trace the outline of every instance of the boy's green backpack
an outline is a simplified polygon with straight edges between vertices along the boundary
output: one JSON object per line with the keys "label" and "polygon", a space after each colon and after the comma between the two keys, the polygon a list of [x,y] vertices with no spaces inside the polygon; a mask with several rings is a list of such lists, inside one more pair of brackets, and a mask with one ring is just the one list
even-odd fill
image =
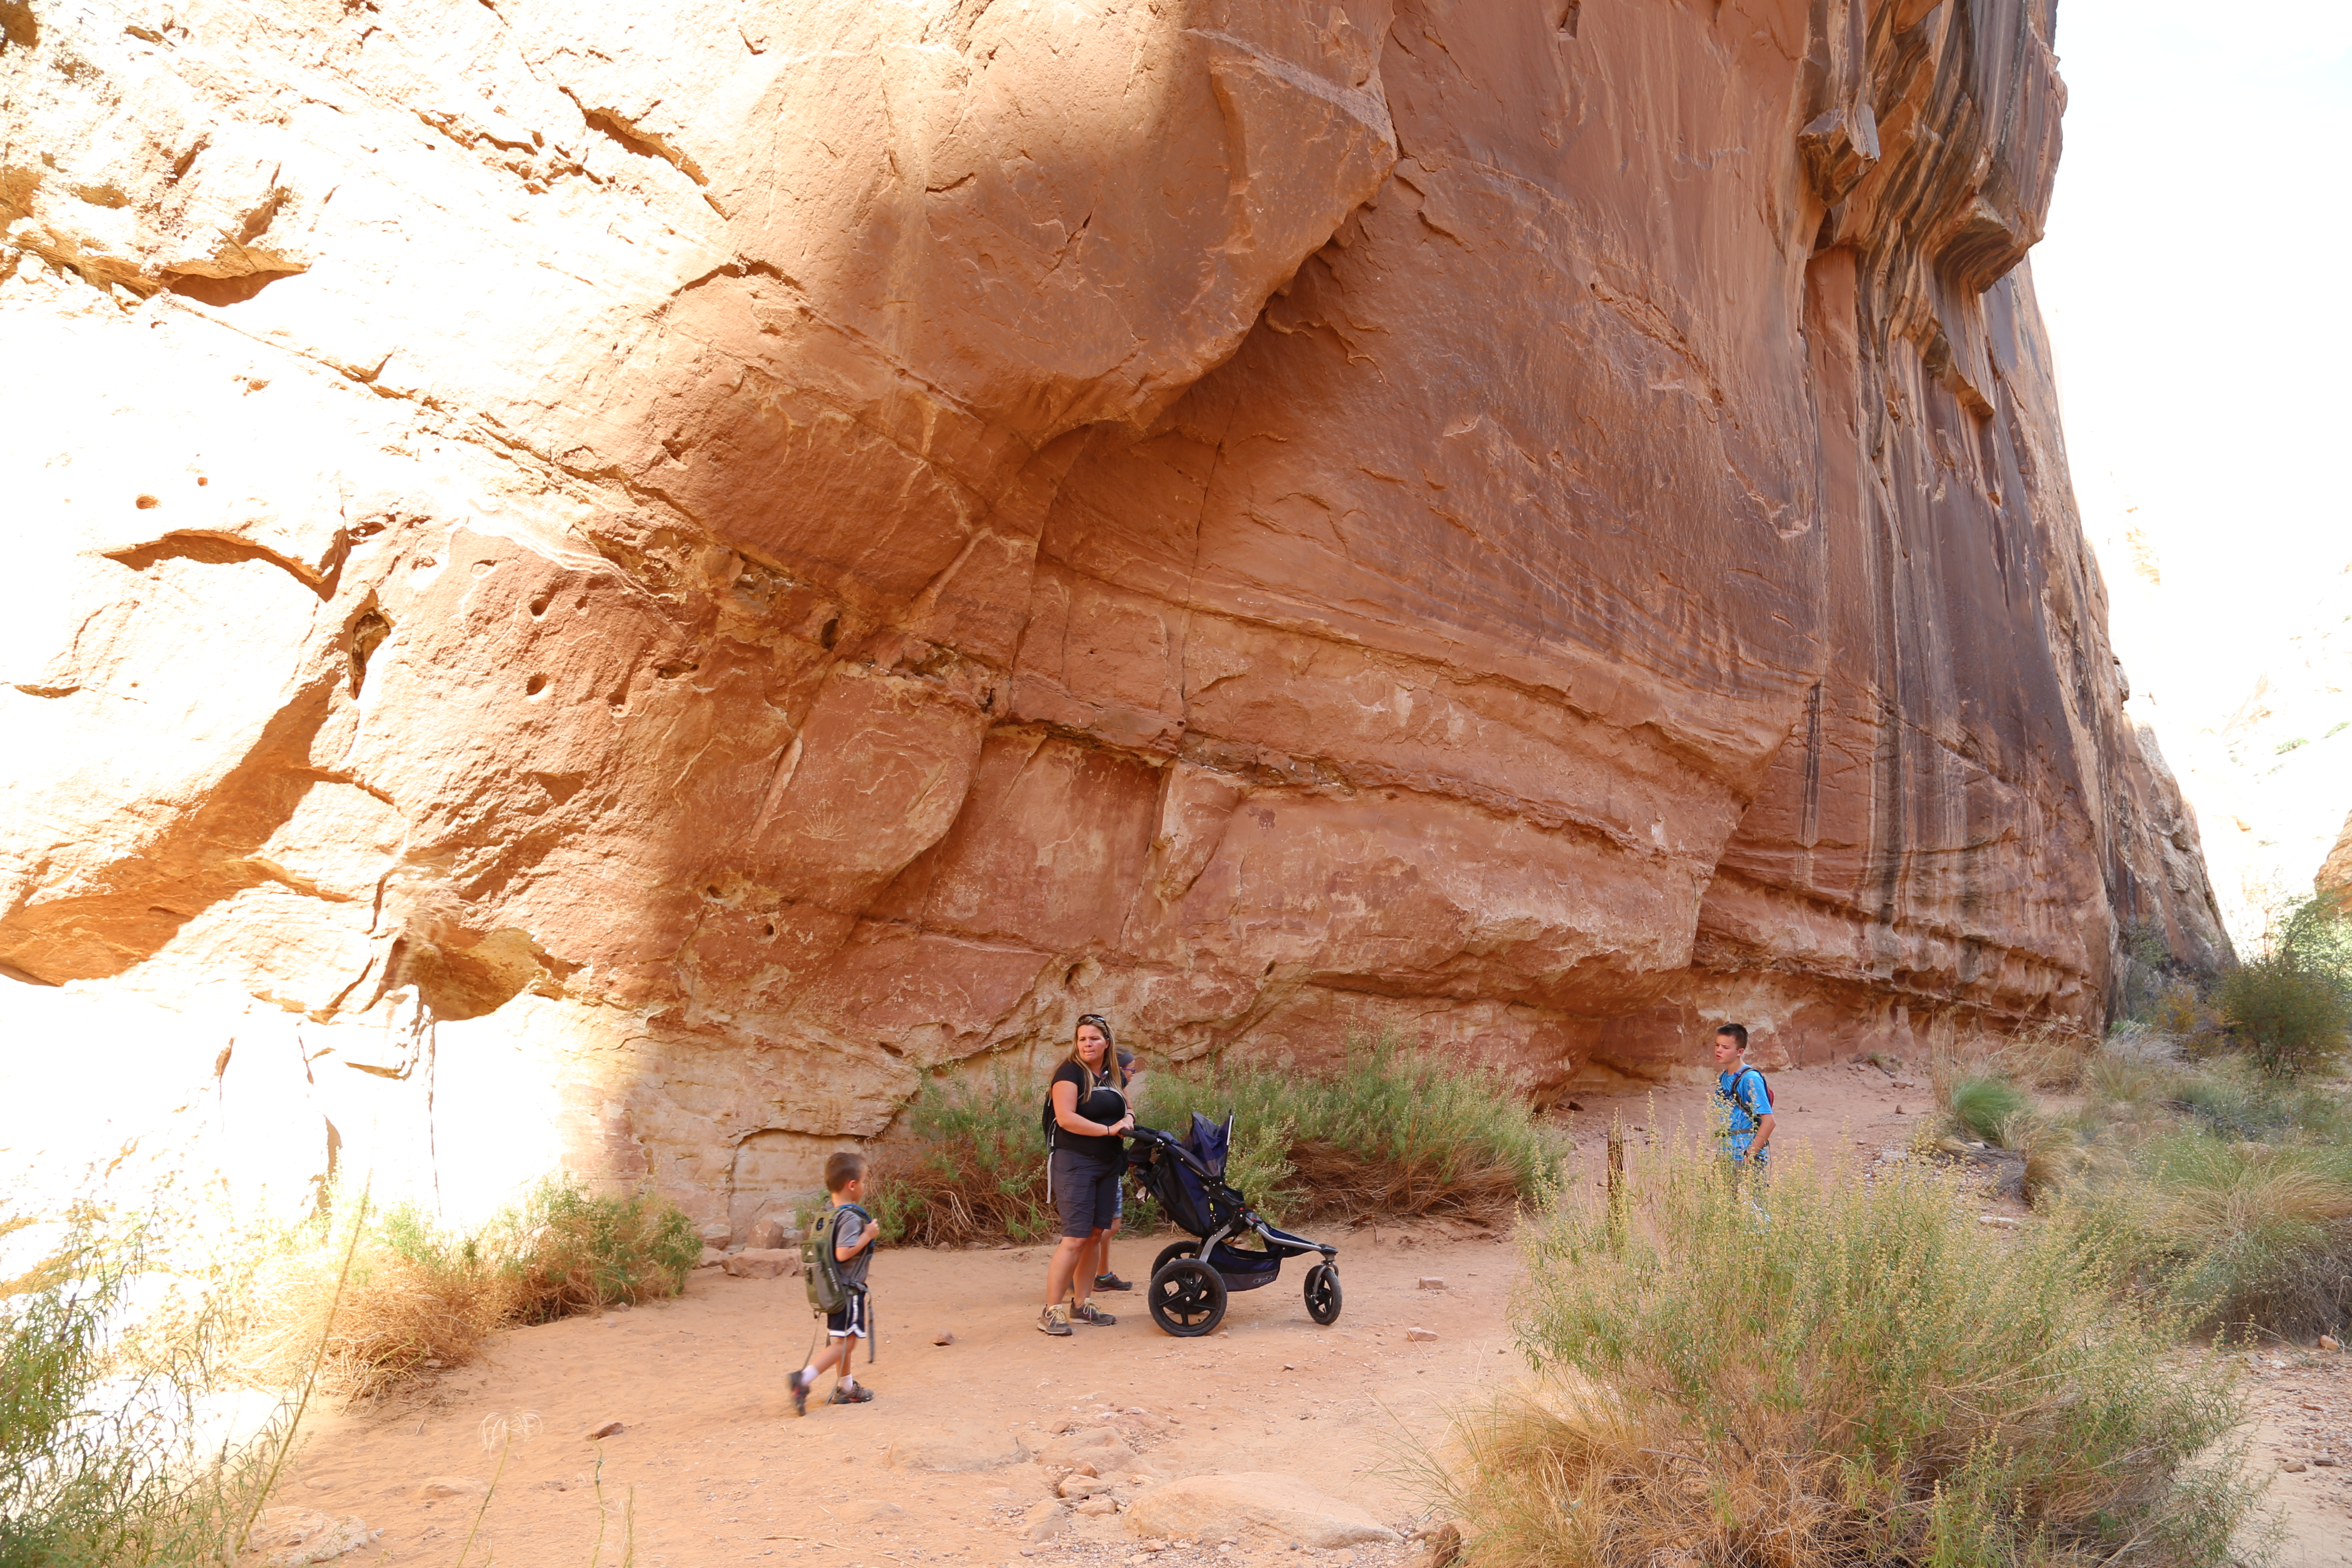
{"label": "boy's green backpack", "polygon": [[803,1272],[810,1305],[814,1311],[828,1314],[843,1310],[848,1303],[849,1293],[837,1256],[836,1232],[841,1215],[854,1210],[855,1205],[845,1205],[832,1207],[808,1224],[801,1244]]}

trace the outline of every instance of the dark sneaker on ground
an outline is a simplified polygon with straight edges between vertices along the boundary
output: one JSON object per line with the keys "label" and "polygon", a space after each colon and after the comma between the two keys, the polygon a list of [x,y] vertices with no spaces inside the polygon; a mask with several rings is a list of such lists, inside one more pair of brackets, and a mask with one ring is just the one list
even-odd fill
{"label": "dark sneaker on ground", "polygon": [[1094,1278],[1093,1288],[1097,1290],[1129,1291],[1133,1289],[1132,1283],[1120,1279],[1114,1274],[1098,1274]]}
{"label": "dark sneaker on ground", "polygon": [[795,1372],[790,1377],[790,1390],[796,1415],[805,1416],[809,1385],[803,1382],[800,1372]]}
{"label": "dark sneaker on ground", "polygon": [[1070,1310],[1070,1315],[1074,1320],[1086,1321],[1097,1326],[1114,1326],[1117,1321],[1116,1316],[1101,1311],[1090,1302],[1073,1306]]}
{"label": "dark sneaker on ground", "polygon": [[1042,1309],[1038,1324],[1040,1331],[1050,1335],[1060,1337],[1069,1336],[1073,1331],[1069,1320],[1069,1310],[1066,1304],[1058,1304]]}
{"label": "dark sneaker on ground", "polygon": [[845,1387],[837,1385],[832,1391],[827,1403],[833,1405],[852,1405],[871,1402],[875,1397],[874,1392],[869,1388],[860,1385]]}

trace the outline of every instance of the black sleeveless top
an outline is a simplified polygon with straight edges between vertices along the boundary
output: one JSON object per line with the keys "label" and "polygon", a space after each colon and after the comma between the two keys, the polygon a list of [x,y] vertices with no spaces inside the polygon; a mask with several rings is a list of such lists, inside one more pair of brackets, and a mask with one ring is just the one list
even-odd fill
{"label": "black sleeveless top", "polygon": [[[1088,1093],[1087,1074],[1078,1062],[1066,1059],[1057,1067],[1049,1082],[1049,1097],[1054,1084],[1067,1081],[1080,1091],[1075,1108],[1077,1117],[1107,1126],[1118,1122],[1128,1112],[1125,1097],[1118,1089],[1097,1078]],[[1108,1163],[1124,1159],[1124,1142],[1118,1135],[1082,1135],[1056,1126],[1055,1150],[1080,1153]]]}

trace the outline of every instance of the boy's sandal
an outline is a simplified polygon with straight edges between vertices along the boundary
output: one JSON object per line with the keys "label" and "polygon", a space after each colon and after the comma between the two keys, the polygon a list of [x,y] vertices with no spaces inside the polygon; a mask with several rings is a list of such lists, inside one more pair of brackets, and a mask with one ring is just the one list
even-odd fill
{"label": "boy's sandal", "polygon": [[796,1415],[805,1416],[808,1394],[811,1387],[803,1381],[800,1373],[796,1371],[790,1377],[791,1394]]}
{"label": "boy's sandal", "polygon": [[1072,1307],[1071,1317],[1076,1321],[1082,1321],[1098,1326],[1114,1326],[1117,1321],[1115,1316],[1102,1311],[1088,1302]]}
{"label": "boy's sandal", "polygon": [[871,1402],[875,1397],[874,1392],[862,1384],[846,1388],[837,1385],[832,1391],[827,1403],[833,1405],[852,1405]]}
{"label": "boy's sandal", "polygon": [[1133,1289],[1132,1283],[1120,1279],[1113,1273],[1097,1274],[1093,1280],[1094,1289],[1100,1290],[1129,1291]]}

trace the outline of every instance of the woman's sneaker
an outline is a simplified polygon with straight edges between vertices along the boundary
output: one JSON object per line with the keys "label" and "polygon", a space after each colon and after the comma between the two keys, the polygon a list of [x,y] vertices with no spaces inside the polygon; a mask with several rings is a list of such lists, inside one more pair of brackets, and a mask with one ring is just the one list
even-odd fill
{"label": "woman's sneaker", "polygon": [[1120,1279],[1114,1274],[1098,1274],[1094,1278],[1093,1286],[1097,1290],[1128,1291],[1133,1289],[1132,1283]]}
{"label": "woman's sneaker", "polygon": [[1049,1335],[1064,1338],[1073,1333],[1067,1304],[1057,1303],[1042,1309],[1038,1325],[1040,1331]]}
{"label": "woman's sneaker", "polygon": [[830,1405],[852,1405],[871,1402],[875,1397],[873,1391],[863,1385],[846,1386],[835,1385],[827,1400]]}
{"label": "woman's sneaker", "polygon": [[1070,1316],[1076,1320],[1087,1321],[1097,1326],[1114,1326],[1117,1321],[1115,1316],[1099,1310],[1090,1301],[1069,1308]]}
{"label": "woman's sneaker", "polygon": [[790,1377],[790,1390],[796,1415],[805,1416],[807,1397],[810,1391],[810,1384],[803,1380],[802,1373],[796,1370]]}

